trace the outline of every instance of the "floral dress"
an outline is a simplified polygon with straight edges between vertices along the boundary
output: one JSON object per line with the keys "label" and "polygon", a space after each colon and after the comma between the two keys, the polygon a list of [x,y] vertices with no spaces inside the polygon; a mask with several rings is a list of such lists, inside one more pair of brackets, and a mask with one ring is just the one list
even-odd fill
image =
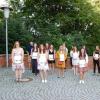
{"label": "floral dress", "polygon": [[22,52],[23,49],[22,48],[18,49],[14,48],[13,51],[13,56],[12,60],[13,58],[12,69],[14,72],[17,68],[18,69],[23,71],[23,74],[25,70],[23,60],[22,62],[23,56],[23,50]]}
{"label": "floral dress", "polygon": [[49,70],[49,68],[47,58],[46,53],[42,53],[44,54],[39,54],[38,63],[38,70]]}

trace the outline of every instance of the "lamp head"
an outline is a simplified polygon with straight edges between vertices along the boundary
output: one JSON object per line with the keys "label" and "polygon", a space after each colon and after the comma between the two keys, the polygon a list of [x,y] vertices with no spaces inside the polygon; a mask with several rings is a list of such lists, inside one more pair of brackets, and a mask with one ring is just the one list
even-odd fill
{"label": "lamp head", "polygon": [[11,7],[7,6],[3,6],[1,7],[0,8],[0,9],[4,11],[4,16],[7,20],[9,18],[9,14],[12,9]]}

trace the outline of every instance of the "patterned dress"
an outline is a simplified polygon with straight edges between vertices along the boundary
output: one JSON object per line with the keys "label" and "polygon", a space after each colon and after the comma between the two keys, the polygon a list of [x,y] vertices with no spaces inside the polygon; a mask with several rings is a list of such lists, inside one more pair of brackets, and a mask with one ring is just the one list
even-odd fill
{"label": "patterned dress", "polygon": [[49,70],[48,61],[47,60],[46,53],[42,53],[44,54],[39,54],[38,63],[38,70]]}
{"label": "patterned dress", "polygon": [[23,60],[22,62],[23,53],[23,49],[21,47],[19,50],[15,48],[14,50],[13,48],[13,58],[12,69],[14,72],[17,68],[18,69],[23,71],[23,74],[25,70]]}
{"label": "patterned dress", "polygon": [[72,55],[72,62],[73,66],[78,65],[79,65],[79,52],[73,52]]}

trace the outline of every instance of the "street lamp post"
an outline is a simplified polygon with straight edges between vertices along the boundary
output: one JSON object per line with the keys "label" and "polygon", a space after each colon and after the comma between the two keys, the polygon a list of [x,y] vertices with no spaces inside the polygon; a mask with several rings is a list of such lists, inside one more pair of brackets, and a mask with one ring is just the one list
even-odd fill
{"label": "street lamp post", "polygon": [[9,53],[8,52],[8,21],[10,10],[13,10],[8,6],[4,6],[0,8],[4,11],[4,15],[6,22],[6,64],[7,68],[9,64],[8,61],[9,60],[8,57]]}

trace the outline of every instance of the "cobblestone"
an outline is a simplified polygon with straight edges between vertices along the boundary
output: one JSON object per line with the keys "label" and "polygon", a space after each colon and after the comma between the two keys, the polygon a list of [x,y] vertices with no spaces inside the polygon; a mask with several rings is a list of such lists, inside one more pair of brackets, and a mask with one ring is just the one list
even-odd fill
{"label": "cobblestone", "polygon": [[38,76],[34,76],[31,72],[31,70],[26,70],[26,71],[23,77],[28,77],[33,79],[32,81],[26,82],[18,82],[20,83],[15,82],[15,79],[14,74],[11,69],[12,68],[0,68],[0,100],[100,100],[100,76],[94,76],[92,75],[92,71],[87,72],[85,77],[85,84],[79,84],[79,77],[73,75],[73,71],[70,69],[65,72],[65,78],[57,78],[57,72],[56,72],[52,74],[49,71],[48,78],[48,82],[45,84],[42,83],[40,77]]}

